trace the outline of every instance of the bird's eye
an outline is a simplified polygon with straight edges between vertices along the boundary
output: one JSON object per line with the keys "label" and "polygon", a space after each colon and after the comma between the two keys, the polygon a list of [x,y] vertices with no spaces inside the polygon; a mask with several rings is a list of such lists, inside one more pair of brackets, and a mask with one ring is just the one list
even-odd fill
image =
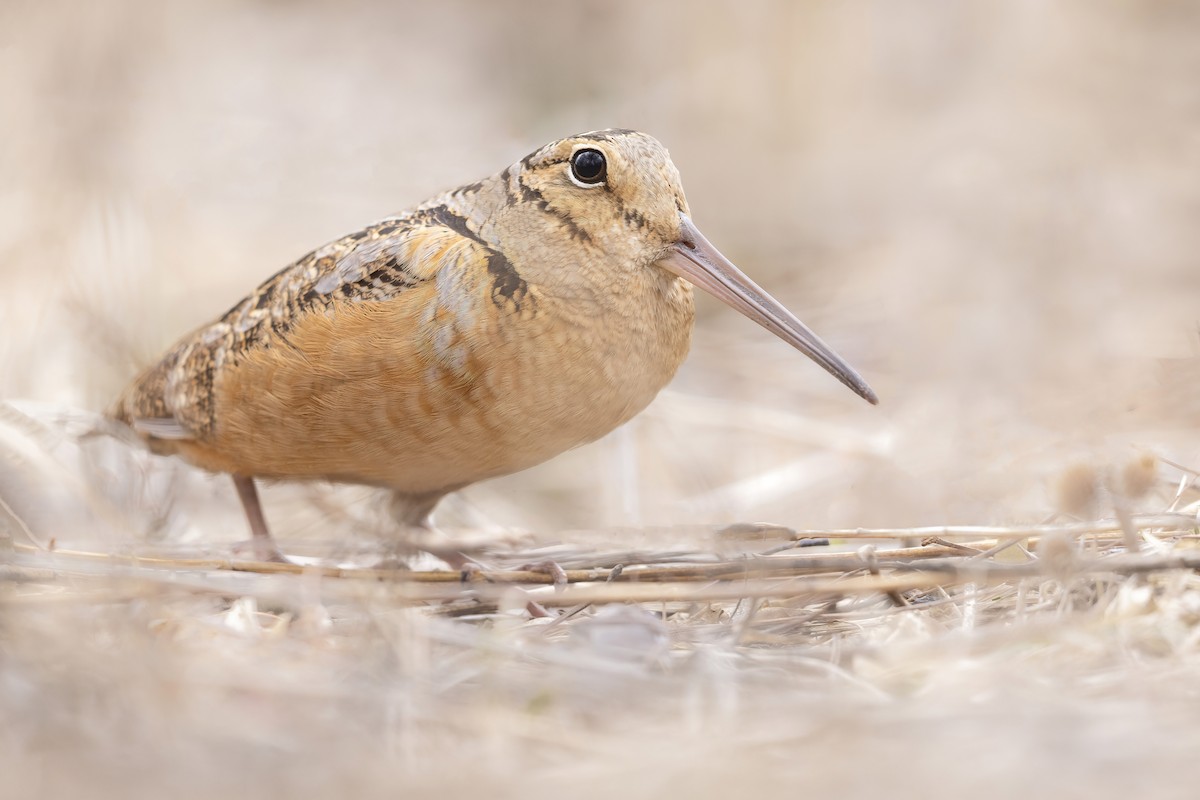
{"label": "bird's eye", "polygon": [[601,151],[591,148],[578,150],[571,158],[571,175],[576,183],[586,187],[600,184],[605,180],[607,167],[605,156]]}

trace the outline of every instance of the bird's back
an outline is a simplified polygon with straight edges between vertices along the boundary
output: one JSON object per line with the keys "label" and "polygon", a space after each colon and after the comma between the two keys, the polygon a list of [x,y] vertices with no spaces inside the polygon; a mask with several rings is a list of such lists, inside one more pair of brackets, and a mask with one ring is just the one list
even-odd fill
{"label": "bird's back", "polygon": [[[183,338],[157,363],[140,375],[120,397],[110,414],[158,440],[204,440],[212,437],[216,421],[214,398],[218,375],[256,352],[288,348],[293,356],[303,356],[289,342],[292,332],[334,312],[335,305],[346,302],[387,301],[428,281],[432,274],[429,261],[414,261],[409,256],[415,244],[436,240],[438,231],[424,228],[403,217],[386,219],[365,229],[343,237],[307,255],[272,276],[218,319]],[[170,444],[160,443],[163,449],[171,450]]]}

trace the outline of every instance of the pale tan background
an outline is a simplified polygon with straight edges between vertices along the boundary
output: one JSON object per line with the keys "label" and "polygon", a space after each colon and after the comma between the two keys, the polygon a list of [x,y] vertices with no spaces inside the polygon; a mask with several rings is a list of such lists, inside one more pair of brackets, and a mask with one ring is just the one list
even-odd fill
{"label": "pale tan background", "polygon": [[[445,188],[494,172],[551,138],[605,126],[638,127],[663,140],[681,170],[696,221],[713,241],[861,369],[883,400],[872,409],[768,334],[714,302],[702,302],[692,355],[669,391],[624,432],[530,472],[475,487],[446,504],[445,524],[541,531],[623,525],[682,525],[769,518],[795,527],[1030,522],[1054,513],[1054,479],[1072,461],[1118,464],[1142,448],[1194,467],[1200,464],[1200,4],[1192,2],[688,2],[296,3],[6,2],[0,8],[0,395],[100,410],[133,374],[184,332],[223,311],[262,279],[313,247]],[[991,753],[987,776],[1011,778],[1083,727],[1094,732],[1083,750],[1128,755],[1128,763],[1072,761],[1075,785],[1135,789],[1134,763],[1196,740],[1194,726],[1176,737],[1165,717],[1113,703],[1080,722],[1090,699],[1056,708],[1044,695],[1018,712],[990,691],[1005,669],[978,676],[951,646],[953,709],[991,708],[966,726],[988,744],[972,751],[969,737],[944,736],[945,761],[928,761],[917,782],[939,786],[939,764]],[[637,784],[648,798],[682,785],[697,793],[765,781],[779,754],[755,749],[755,712],[769,719],[779,687],[724,717],[724,655],[714,655],[692,684],[695,740],[677,756],[623,738],[620,718],[602,725],[608,746],[641,764],[640,779],[671,762],[669,784]],[[807,787],[835,787],[859,772],[820,750],[836,740],[888,770],[906,763],[901,737],[944,734],[943,718],[910,705],[870,718],[821,702],[822,691],[793,685],[801,746],[827,754],[802,763],[827,765]],[[352,748],[377,744],[371,716],[327,700],[340,748],[306,788],[351,784],[383,791],[392,781],[347,766]],[[203,731],[170,756],[201,771],[230,748],[250,775],[258,763],[204,721],[194,697],[187,717],[129,721],[135,742],[154,741],[154,724]],[[191,542],[241,539],[243,521],[225,484],[201,481],[200,501],[175,507]],[[339,536],[356,525],[286,486],[267,492],[268,513],[284,537]],[[425,789],[445,775],[522,784],[521,771],[497,768],[516,752],[499,733],[470,749],[470,770],[437,761]],[[744,733],[724,783],[682,779],[689,763],[720,760],[722,726]],[[46,530],[70,529],[50,488],[23,486],[19,504]],[[604,753],[540,773],[541,789],[601,772]],[[161,702],[156,692],[112,678],[124,702]],[[82,657],[57,640],[45,645],[47,664]],[[322,739],[315,710],[297,749]],[[1122,735],[1131,716],[1143,721],[1137,747]],[[62,716],[66,730],[108,716]],[[1144,701],[1159,711],[1176,708],[1173,695]],[[998,790],[995,783],[952,782],[960,790]],[[210,674],[178,654],[194,682]],[[365,492],[332,495],[371,506]],[[129,635],[150,649],[136,620]]]}
{"label": "pale tan background", "polygon": [[[714,303],[703,303],[693,355],[666,397],[627,436],[467,494],[483,517],[513,527],[775,519],[803,526],[1000,520],[1044,512],[1043,474],[1066,452],[1088,451],[1160,420],[1155,359],[1200,353],[1200,180],[1200,11],[1191,3],[676,3],[202,4],[9,2],[2,11],[0,241],[1,394],[102,408],[132,374],[184,332],[223,311],[256,283],[312,247],[440,190],[497,170],[550,138],[608,125],[645,129],[667,143],[682,172],[696,219],[714,241],[828,339],[874,383],[884,402],[872,410],[770,336]],[[746,403],[796,424],[788,437],[751,413]],[[1144,446],[1171,446],[1168,437],[1135,435]]]}

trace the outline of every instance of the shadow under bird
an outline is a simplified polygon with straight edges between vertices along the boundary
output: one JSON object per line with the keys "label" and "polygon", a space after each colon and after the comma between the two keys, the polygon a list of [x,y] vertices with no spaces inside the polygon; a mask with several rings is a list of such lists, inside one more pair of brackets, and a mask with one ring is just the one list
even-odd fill
{"label": "shadow under bird", "polygon": [[878,399],[861,377],[800,321],[726,259],[694,226],[676,168],[661,143],[641,132],[608,129],[552,142],[489,178],[453,190],[315,250],[275,275],[217,320],[190,334],[132,383],[109,413],[129,425],[158,453],[177,455],[202,468],[232,475],[247,514],[258,558],[282,559],[266,527],[253,479],[327,480],[385,487],[394,492],[393,512],[402,526],[425,526],[436,503],[447,494],[480,480],[519,471],[602,436],[641,412],[672,377],[688,352],[694,315],[692,285],[705,290],[807,355],[871,404]]}

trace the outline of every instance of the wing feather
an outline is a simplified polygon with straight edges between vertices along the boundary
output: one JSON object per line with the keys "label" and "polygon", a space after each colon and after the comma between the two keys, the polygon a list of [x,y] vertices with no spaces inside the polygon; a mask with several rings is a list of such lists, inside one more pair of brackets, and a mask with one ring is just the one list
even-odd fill
{"label": "wing feather", "polygon": [[455,230],[442,207],[430,206],[399,216],[386,218],[360,231],[352,233],[311,252],[271,277],[215,322],[186,336],[157,364],[142,374],[119,400],[111,415],[133,426],[144,438],[168,442],[211,439],[215,425],[214,386],[217,374],[255,350],[292,346],[290,331],[310,315],[330,315],[339,304],[390,301],[434,279],[445,266],[461,264],[486,246],[468,230]]}

